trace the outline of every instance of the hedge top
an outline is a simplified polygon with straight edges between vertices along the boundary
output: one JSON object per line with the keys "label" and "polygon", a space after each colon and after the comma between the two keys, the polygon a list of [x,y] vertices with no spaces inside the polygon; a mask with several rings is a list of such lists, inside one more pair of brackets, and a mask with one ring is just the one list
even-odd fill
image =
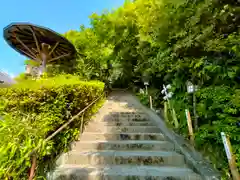
{"label": "hedge top", "polygon": [[[80,77],[69,75],[60,75],[53,78],[42,79],[32,80],[26,80],[20,83],[15,84],[7,89],[14,89],[18,88],[25,89],[37,89],[45,87],[56,87],[68,85],[78,85],[87,86],[85,85],[92,86],[98,86],[102,88],[104,87],[104,83],[99,81],[83,81],[78,78]],[[2,88],[2,90],[5,89],[7,88]]]}

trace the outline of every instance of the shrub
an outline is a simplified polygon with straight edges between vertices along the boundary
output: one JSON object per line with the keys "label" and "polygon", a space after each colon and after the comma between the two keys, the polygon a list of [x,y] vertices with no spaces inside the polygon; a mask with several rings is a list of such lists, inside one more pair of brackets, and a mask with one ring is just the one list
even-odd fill
{"label": "shrub", "polygon": [[[66,128],[58,134],[51,140],[46,143],[43,140],[58,129],[62,125],[70,119],[102,94],[104,89],[104,83],[96,81],[87,82],[79,81],[78,77],[72,76],[60,76],[53,78],[36,80],[38,81],[28,80],[24,81],[9,88],[0,89],[0,115],[3,117],[0,123],[0,179],[8,178],[9,179],[26,179],[28,171],[31,165],[29,154],[35,147],[39,146],[39,150],[37,151],[38,159],[38,169],[37,173],[38,177],[45,174],[52,166],[55,158],[62,152],[68,150],[69,144],[78,137],[81,122],[79,118],[74,121]],[[84,113],[84,125],[88,121],[91,114],[94,113],[101,104],[103,97],[98,102]]]}
{"label": "shrub", "polygon": [[[199,127],[197,131],[195,131],[195,141],[196,147],[207,159],[211,161],[214,167],[222,172],[222,179],[228,179],[230,178],[228,161],[226,155],[222,141],[220,132],[225,132],[229,136],[232,146],[233,152],[236,157],[237,164],[238,170],[240,167],[240,118],[239,119],[240,111],[240,90],[235,88],[230,87],[225,85],[219,86],[213,86],[203,87],[198,91],[196,92],[197,102],[197,106],[196,108],[198,116],[198,123]],[[186,138],[188,138],[188,130],[187,121],[185,115],[185,109],[188,108],[192,112],[192,95],[188,95],[187,93],[175,91],[172,99],[170,100],[177,114],[178,121],[181,123],[179,129],[174,129],[172,117],[168,123],[166,124],[182,135]],[[147,97],[143,96],[144,97],[138,96],[141,102],[146,105]],[[193,112],[191,115],[193,121]]]}
{"label": "shrub", "polygon": [[144,93],[135,92],[136,96],[138,97],[142,104],[149,107],[150,106],[149,97],[150,96],[152,96],[152,99],[153,107],[160,107],[158,106],[162,107],[162,103],[161,105],[162,101],[161,100],[162,98],[163,100],[162,95],[158,90],[159,89],[150,88],[148,89],[148,93],[147,95],[144,88]]}
{"label": "shrub", "polygon": [[[200,127],[196,135],[196,145],[202,148],[205,154],[211,154],[210,158],[215,165],[215,167],[223,171],[223,172],[228,169],[228,165],[226,156],[220,133],[224,132],[229,136],[233,149],[234,154],[236,155],[238,169],[240,167],[240,163],[239,159],[240,155],[239,151],[240,147],[240,139],[239,132],[240,134],[240,129],[237,125],[240,120],[239,116],[240,114],[239,108],[240,104],[239,97],[239,90],[230,87],[222,85],[223,86],[212,86],[204,88],[197,92],[197,96],[198,100],[197,110],[199,117],[199,121]],[[220,160],[219,157],[223,157]]]}

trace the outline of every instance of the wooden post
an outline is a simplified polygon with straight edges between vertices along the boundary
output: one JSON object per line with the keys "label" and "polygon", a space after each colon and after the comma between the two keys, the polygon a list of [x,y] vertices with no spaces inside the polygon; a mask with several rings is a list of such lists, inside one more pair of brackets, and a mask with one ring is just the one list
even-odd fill
{"label": "wooden post", "polygon": [[195,144],[194,141],[194,136],[192,124],[190,113],[188,109],[185,109],[185,111],[188,127],[189,133],[191,144],[194,145]]}
{"label": "wooden post", "polygon": [[179,126],[179,125],[176,114],[175,110],[172,105],[169,99],[168,98],[168,103],[171,113],[174,123],[176,130]]}
{"label": "wooden post", "polygon": [[149,96],[150,108],[151,109],[153,109],[152,98],[153,97]]}
{"label": "wooden post", "polygon": [[166,102],[164,102],[164,116],[166,121],[168,122],[169,121],[168,118],[168,103]]}
{"label": "wooden post", "polygon": [[235,158],[232,152],[232,149],[230,141],[228,136],[226,136],[224,132],[221,132],[221,135],[225,150],[228,160],[229,165],[231,172],[233,180],[240,180],[240,176],[238,171],[237,168]]}
{"label": "wooden post", "polygon": [[193,108],[194,122],[194,126],[195,132],[198,128],[198,119],[196,111],[196,96],[195,91],[195,87],[194,85],[193,99]]}
{"label": "wooden post", "polygon": [[174,122],[176,130],[179,126],[179,124],[177,118],[176,113],[174,108],[172,108],[172,115]]}
{"label": "wooden post", "polygon": [[29,175],[29,179],[27,180],[33,180],[33,179],[35,175],[35,171],[37,162],[37,158],[35,153],[32,158],[32,164]]}
{"label": "wooden post", "polygon": [[80,132],[81,130],[80,134],[84,133],[83,132],[83,128],[84,118],[84,114],[83,112],[81,119],[81,127]]}

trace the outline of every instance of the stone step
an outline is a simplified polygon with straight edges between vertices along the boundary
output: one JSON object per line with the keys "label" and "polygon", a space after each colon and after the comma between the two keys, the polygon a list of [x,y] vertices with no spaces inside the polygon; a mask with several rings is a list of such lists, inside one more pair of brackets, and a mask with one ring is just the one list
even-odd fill
{"label": "stone step", "polygon": [[69,152],[64,154],[62,158],[63,158],[62,163],[65,164],[88,164],[92,166],[101,165],[119,165],[123,164],[134,165],[146,165],[171,166],[175,166],[177,167],[184,166],[185,162],[184,161],[184,157],[181,155],[175,152],[161,151],[105,151],[85,152],[81,152],[71,151]]}
{"label": "stone step", "polygon": [[151,150],[156,151],[154,150],[173,151],[174,149],[174,145],[171,143],[167,141],[161,141],[145,140],[137,141],[133,140],[119,141],[109,141],[100,140],[96,141],[82,141],[76,142],[73,148],[75,151],[79,151],[92,150],[92,151],[99,150],[142,150]]}
{"label": "stone step", "polygon": [[117,126],[104,126],[94,125],[90,125],[83,131],[88,132],[108,132],[123,133],[121,132],[130,133],[138,132],[141,133],[160,133],[160,129],[158,127],[154,126],[125,126],[121,127]]}
{"label": "stone step", "polygon": [[128,113],[115,112],[111,112],[113,113],[109,113],[105,118],[104,116],[104,119],[109,120],[135,120],[135,121],[140,120],[138,121],[143,120],[141,121],[145,120],[149,120],[149,118],[146,114],[142,113],[130,113],[132,112]]}
{"label": "stone step", "polygon": [[143,121],[139,122],[135,121],[127,121],[123,120],[121,121],[101,121],[93,122],[96,124],[102,126],[153,126],[154,124],[153,122],[149,121]]}
{"label": "stone step", "polygon": [[88,132],[84,132],[81,137],[81,141],[105,140],[111,141],[124,140],[157,140],[161,141],[165,139],[163,134],[159,133],[102,133]]}
{"label": "stone step", "polygon": [[119,122],[124,121],[139,122],[146,121],[150,121],[149,118],[145,117],[125,117],[119,116],[121,117],[104,117],[102,121],[107,121],[105,122],[114,121],[118,122],[121,121]]}
{"label": "stone step", "polygon": [[69,165],[65,165],[56,169],[56,171],[48,177],[48,180],[203,180],[200,176],[196,174],[190,169],[186,168],[174,167],[169,167],[147,166],[140,166],[118,165],[114,165],[103,167],[79,166]]}
{"label": "stone step", "polygon": [[111,112],[109,114],[114,116],[123,115],[127,116],[130,115],[130,116],[133,115],[134,116],[135,115],[146,116],[146,113],[143,112],[139,110],[138,111],[136,110],[134,111],[130,111],[132,112],[127,111],[123,111]]}

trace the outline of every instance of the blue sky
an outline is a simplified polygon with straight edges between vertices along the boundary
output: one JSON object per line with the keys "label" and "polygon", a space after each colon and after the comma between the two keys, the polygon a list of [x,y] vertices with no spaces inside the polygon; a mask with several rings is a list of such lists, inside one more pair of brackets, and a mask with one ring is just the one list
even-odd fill
{"label": "blue sky", "polygon": [[24,60],[28,58],[19,54],[7,44],[3,38],[3,28],[9,24],[13,22],[28,22],[39,25],[47,27],[56,31],[60,33],[63,33],[71,29],[78,30],[81,24],[88,26],[89,24],[89,20],[88,16],[92,14],[93,12],[100,13],[105,9],[109,9],[116,8],[120,6],[124,3],[124,0],[71,0],[67,1],[61,0],[43,0],[39,1],[27,0],[2,0],[0,3],[0,66],[0,70],[8,73],[15,76],[24,71]]}

